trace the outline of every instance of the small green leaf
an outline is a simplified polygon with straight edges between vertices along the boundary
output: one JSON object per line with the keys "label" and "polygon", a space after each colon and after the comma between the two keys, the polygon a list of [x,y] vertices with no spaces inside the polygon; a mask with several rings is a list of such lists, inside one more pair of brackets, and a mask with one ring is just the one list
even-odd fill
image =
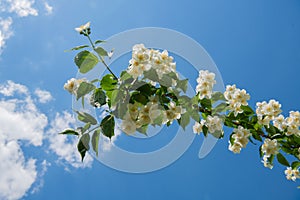
{"label": "small green leaf", "polygon": [[111,106],[115,106],[120,99],[121,98],[117,98],[119,97],[120,90],[113,90],[111,96],[110,100],[111,102]]}
{"label": "small green leaf", "polygon": [[86,132],[91,126],[91,123],[89,122],[87,123],[85,123],[87,124],[83,127],[81,131],[82,131],[82,134]]}
{"label": "small green leaf", "polygon": [[95,44],[98,44],[106,42],[107,41],[101,40],[97,40],[93,43]]}
{"label": "small green leaf", "polygon": [[114,136],[114,130],[115,124],[114,117],[111,115],[106,116],[103,120],[102,120],[100,125],[102,130],[102,133],[106,136],[110,138],[113,136]]}
{"label": "small green leaf", "polygon": [[201,106],[210,110],[212,107],[212,103],[210,99],[205,98],[201,100],[200,101]]}
{"label": "small green leaf", "polygon": [[130,103],[138,102],[144,105],[145,105],[149,102],[148,98],[144,95],[140,93],[135,93],[133,94],[132,95],[130,101]]}
{"label": "small green leaf", "polygon": [[89,93],[96,88],[93,84],[85,82],[82,82],[79,87],[77,91],[76,100],[77,100],[82,97]]}
{"label": "small green leaf", "polygon": [[82,162],[84,158],[86,153],[90,148],[89,143],[90,139],[90,135],[88,134],[84,134],[79,140],[79,141],[77,145],[78,152],[80,153],[82,160]]}
{"label": "small green leaf", "polygon": [[242,109],[244,114],[247,116],[253,115],[255,113],[251,107],[249,106],[243,106],[242,104],[241,109]]}
{"label": "small green leaf", "polygon": [[208,134],[208,127],[204,125],[202,128],[203,133],[206,138]]}
{"label": "small green leaf", "polygon": [[189,113],[185,112],[187,113],[182,114],[180,119],[178,121],[181,127],[185,130],[186,126],[188,125],[190,121],[190,117]]}
{"label": "small green leaf", "polygon": [[298,161],[296,161],[291,164],[292,169],[298,169],[300,166],[300,162]]}
{"label": "small green leaf", "polygon": [[99,103],[100,105],[101,106],[106,104],[106,95],[104,91],[100,88],[96,88],[98,89],[95,89],[91,97],[91,104],[94,105],[96,104],[94,103]]}
{"label": "small green leaf", "polygon": [[88,45],[79,45],[81,46],[77,46],[71,49],[67,50],[64,51],[66,52],[75,50],[79,50],[90,46]]}
{"label": "small green leaf", "polygon": [[105,75],[102,79],[100,84],[103,90],[107,91],[111,91],[115,89],[117,85],[117,81],[118,82],[113,76],[114,75],[108,74],[106,75]]}
{"label": "small green leaf", "polygon": [[225,101],[226,100],[222,92],[215,92],[213,93],[211,98],[212,102],[216,102],[220,100]]}
{"label": "small green leaf", "polygon": [[97,56],[90,52],[86,50],[83,51],[77,54],[74,60],[75,63],[79,69],[80,73],[86,73],[93,69],[98,63],[99,61],[97,57]]}
{"label": "small green leaf", "polygon": [[78,115],[78,120],[79,120],[86,123],[92,123],[90,124],[95,125],[97,124],[97,120],[91,115],[87,113],[79,111],[75,111]]}
{"label": "small green leaf", "polygon": [[95,50],[99,56],[104,57],[102,56],[107,56],[108,54],[106,50],[105,50],[101,47],[96,47]]}
{"label": "small green leaf", "polygon": [[289,167],[290,167],[290,165],[286,158],[280,153],[278,153],[277,156],[277,161],[283,165]]}
{"label": "small green leaf", "polygon": [[181,80],[177,81],[177,83],[176,87],[180,88],[183,92],[186,92],[188,84],[188,79],[183,79],[185,80]]}
{"label": "small green leaf", "polygon": [[95,130],[92,136],[92,146],[94,151],[95,151],[97,157],[98,155],[98,150],[99,142],[100,134],[101,130],[100,129],[96,129],[98,130]]}
{"label": "small green leaf", "polygon": [[79,133],[74,130],[70,129],[68,129],[58,134],[69,135],[77,135],[78,137]]}
{"label": "small green leaf", "polygon": [[220,113],[226,111],[227,107],[227,103],[220,103],[219,105],[214,108],[213,109],[213,113],[211,114]]}
{"label": "small green leaf", "polygon": [[150,70],[144,72],[144,78],[146,78],[155,82],[159,82],[159,78],[157,73],[156,70],[151,68]]}

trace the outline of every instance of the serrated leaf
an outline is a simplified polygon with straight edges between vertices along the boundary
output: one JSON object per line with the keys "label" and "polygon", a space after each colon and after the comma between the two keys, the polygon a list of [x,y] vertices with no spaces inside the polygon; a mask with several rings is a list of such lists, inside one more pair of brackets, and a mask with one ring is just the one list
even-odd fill
{"label": "serrated leaf", "polygon": [[79,45],[81,46],[77,46],[71,49],[67,50],[65,50],[65,52],[77,50],[79,50],[90,46],[88,45]]}
{"label": "serrated leaf", "polygon": [[79,120],[86,123],[92,123],[90,124],[95,125],[97,124],[97,120],[91,115],[87,113],[80,111],[75,111],[78,115],[78,120]]}
{"label": "serrated leaf", "polygon": [[62,132],[58,134],[69,135],[77,135],[78,137],[79,133],[77,131],[70,129],[66,129],[68,130],[65,130]]}
{"label": "serrated leaf", "polygon": [[118,82],[113,76],[114,75],[108,74],[106,75],[102,78],[102,79],[100,83],[101,88],[106,91],[111,91],[115,89],[117,85],[117,81]]}
{"label": "serrated leaf", "polygon": [[100,134],[101,130],[100,129],[96,129],[98,130],[95,130],[92,136],[92,145],[93,149],[96,154],[97,157],[98,155],[98,150],[99,142]]}
{"label": "serrated leaf", "polygon": [[76,100],[78,100],[80,98],[85,96],[85,95],[89,93],[96,88],[93,84],[86,82],[82,82],[78,88],[76,96]]}
{"label": "serrated leaf", "polygon": [[286,158],[280,153],[278,153],[277,156],[277,161],[283,165],[289,167],[290,167],[290,165]]}
{"label": "serrated leaf", "polygon": [[102,56],[107,56],[108,54],[106,50],[105,50],[101,47],[96,47],[95,50],[99,56],[104,57]]}
{"label": "serrated leaf", "polygon": [[114,136],[114,132],[115,122],[114,117],[111,115],[106,116],[103,120],[102,120],[100,125],[102,130],[102,132],[103,134],[111,139],[112,136]]}
{"label": "serrated leaf", "polygon": [[89,134],[84,134],[79,140],[78,144],[77,145],[78,152],[80,153],[82,160],[82,162],[84,158],[86,153],[90,148],[89,146],[90,136]]}
{"label": "serrated leaf", "polygon": [[83,51],[77,54],[74,60],[75,63],[79,69],[80,73],[86,73],[93,69],[98,63],[99,61],[97,56],[90,52],[86,50]]}

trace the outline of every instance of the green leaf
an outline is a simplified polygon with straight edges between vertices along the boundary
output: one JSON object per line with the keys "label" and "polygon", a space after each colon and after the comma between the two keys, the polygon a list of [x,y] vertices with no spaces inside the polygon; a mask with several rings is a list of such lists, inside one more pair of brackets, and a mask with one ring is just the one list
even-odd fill
{"label": "green leaf", "polygon": [[253,115],[255,113],[251,107],[249,106],[243,106],[242,104],[241,109],[242,109],[244,114],[247,116]]}
{"label": "green leaf", "polygon": [[86,132],[91,126],[91,123],[89,122],[87,123],[85,123],[87,124],[83,127],[81,131],[82,131],[82,134]]}
{"label": "green leaf", "polygon": [[97,57],[97,56],[90,52],[86,50],[85,51],[81,51],[81,52],[77,54],[74,60],[75,63],[79,69],[80,73],[86,73],[93,69],[98,63],[99,61]]}
{"label": "green leaf", "polygon": [[105,42],[107,41],[101,40],[97,40],[93,43],[95,44],[99,44]]}
{"label": "green leaf", "polygon": [[108,54],[106,50],[105,50],[101,47],[96,47],[95,50],[99,56],[104,57],[102,56],[107,56]]}
{"label": "green leaf", "polygon": [[291,164],[292,169],[298,169],[300,166],[300,162],[298,161],[296,161]]}
{"label": "green leaf", "polygon": [[151,68],[150,70],[144,72],[144,77],[155,82],[159,82],[159,78],[157,74],[156,70]]}
{"label": "green leaf", "polygon": [[264,153],[262,151],[262,144],[259,148],[259,153],[261,159],[264,155]]}
{"label": "green leaf", "polygon": [[286,158],[280,153],[278,153],[277,156],[277,161],[283,165],[289,167],[290,167],[290,165]]}
{"label": "green leaf", "polygon": [[78,137],[79,133],[74,130],[70,129],[68,129],[58,134],[69,135],[77,135]]}
{"label": "green leaf", "polygon": [[82,160],[82,162],[84,158],[86,153],[90,148],[89,146],[90,136],[89,134],[84,134],[79,140],[78,144],[77,145],[78,152],[80,153]]}
{"label": "green leaf", "polygon": [[200,101],[201,106],[210,110],[211,110],[212,107],[212,103],[210,99],[205,98],[201,100]]}
{"label": "green leaf", "polygon": [[181,127],[185,130],[186,126],[188,125],[190,121],[190,117],[189,113],[185,112],[187,113],[182,114],[180,119],[178,121]]}
{"label": "green leaf", "polygon": [[82,97],[89,93],[96,88],[93,84],[85,82],[82,82],[79,87],[77,91],[76,100],[77,100]]}
{"label": "green leaf", "polygon": [[186,92],[188,84],[188,79],[183,79],[185,80],[181,80],[177,81],[177,83],[176,87],[180,88],[183,92]]}
{"label": "green leaf", "polygon": [[213,107],[213,111],[212,114],[219,113],[226,111],[227,107],[227,103],[220,103],[219,105],[214,108]]}
{"label": "green leaf", "polygon": [[91,101],[92,105],[95,105],[95,103],[99,103],[100,105],[101,106],[106,104],[106,95],[104,91],[100,88],[96,88],[98,89],[95,89],[91,97]]}
{"label": "green leaf", "polygon": [[145,125],[141,126],[141,127],[136,129],[137,131],[147,136],[147,133],[148,125]]}
{"label": "green leaf", "polygon": [[67,52],[75,50],[79,50],[90,46],[88,45],[79,45],[81,46],[77,46],[71,49],[67,50],[64,51]]}
{"label": "green leaf", "polygon": [[96,129],[98,130],[95,130],[92,136],[92,145],[93,149],[96,154],[97,157],[98,155],[98,150],[99,142],[100,134],[101,130],[100,129]]}
{"label": "green leaf", "polygon": [[114,117],[115,116],[109,115],[105,117],[102,121],[100,125],[103,133],[104,135],[110,138],[113,136],[114,136],[114,130],[115,124]]}
{"label": "green leaf", "polygon": [[208,134],[208,127],[204,125],[202,128],[203,133],[206,138]]}
{"label": "green leaf", "polygon": [[92,123],[90,124],[95,125],[97,124],[97,120],[91,115],[87,113],[79,111],[75,111],[78,115],[78,120],[79,120],[86,123]]}
{"label": "green leaf", "polygon": [[213,93],[211,98],[212,102],[216,102],[220,100],[226,101],[224,100],[226,100],[222,92],[215,92]]}
{"label": "green leaf", "polygon": [[145,105],[149,102],[148,98],[144,95],[140,93],[135,93],[131,95],[130,103],[138,102],[144,105]]}
{"label": "green leaf", "polygon": [[115,89],[117,85],[117,81],[118,82],[113,76],[114,75],[108,74],[106,75],[105,75],[102,79],[100,84],[103,90],[107,91],[111,91]]}
{"label": "green leaf", "polygon": [[120,90],[113,90],[111,96],[110,100],[111,102],[111,106],[115,106],[120,99],[119,94],[120,94]]}

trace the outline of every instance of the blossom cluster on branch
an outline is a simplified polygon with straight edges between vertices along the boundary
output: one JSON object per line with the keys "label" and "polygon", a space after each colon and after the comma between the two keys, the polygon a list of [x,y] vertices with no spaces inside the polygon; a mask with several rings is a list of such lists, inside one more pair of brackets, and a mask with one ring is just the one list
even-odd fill
{"label": "blossom cluster on branch", "polygon": [[189,123],[194,123],[193,132],[198,134],[202,133],[206,137],[210,134],[219,139],[224,137],[223,126],[232,128],[232,132],[229,137],[229,145],[228,149],[234,153],[239,153],[250,142],[254,144],[260,143],[259,148],[260,157],[264,166],[272,169],[275,157],[280,164],[287,167],[284,173],[287,179],[295,181],[300,178],[299,170],[300,164],[300,111],[290,111],[288,118],[282,115],[281,104],[277,101],[273,100],[258,102],[254,111],[248,104],[250,96],[245,89],[240,89],[233,85],[226,85],[226,92],[212,91],[216,83],[215,74],[206,70],[200,70],[197,80],[196,95],[192,97],[185,95],[187,88],[188,80],[180,78],[176,70],[176,64],[173,57],[169,55],[167,50],[161,51],[147,48],[142,44],[133,45],[132,54],[128,68],[123,71],[118,78],[104,61],[104,57],[112,57],[112,51],[108,52],[100,46],[103,41],[99,40],[92,42],[90,35],[90,22],[75,30],[89,39],[91,45],[78,46],[70,50],[79,50],[88,48],[92,50],[84,50],[78,53],[75,58],[75,63],[81,73],[84,74],[92,70],[100,61],[110,73],[96,80],[78,79],[72,78],[64,85],[65,89],[75,96],[77,100],[81,99],[83,105],[86,98],[90,99],[89,103],[96,108],[105,109],[106,114],[100,123],[90,114],[80,111],[76,111],[78,119],[85,125],[76,129],[68,129],[60,133],[79,136],[78,150],[83,159],[91,146],[98,156],[99,134],[110,138],[114,136],[115,126],[115,119],[121,120],[120,128],[126,134],[130,135],[138,132],[147,135],[148,126],[170,126],[176,121],[184,130]]}

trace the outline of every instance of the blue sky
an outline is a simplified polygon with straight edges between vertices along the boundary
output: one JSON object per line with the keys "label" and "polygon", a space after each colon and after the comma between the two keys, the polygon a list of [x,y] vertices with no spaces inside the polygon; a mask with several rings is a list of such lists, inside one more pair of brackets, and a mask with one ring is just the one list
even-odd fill
{"label": "blue sky", "polygon": [[238,156],[229,151],[226,137],[231,133],[227,131],[223,140],[219,141],[211,153],[202,160],[198,160],[198,151],[203,141],[203,137],[197,137],[191,146],[181,158],[167,168],[147,174],[132,174],[120,172],[105,166],[89,156],[84,164],[80,163],[78,154],[74,149],[74,141],[55,134],[75,122],[71,114],[71,97],[62,87],[67,79],[76,76],[76,68],[73,62],[74,53],[65,53],[64,50],[80,44],[86,44],[86,40],[74,31],[75,27],[88,21],[92,21],[92,34],[95,39],[105,39],[124,30],[143,27],[164,27],[184,33],[198,42],[206,49],[217,65],[225,84],[236,84],[241,88],[245,88],[251,95],[250,105],[254,106],[256,102],[273,98],[281,102],[283,111],[286,116],[290,110],[300,110],[300,86],[299,82],[300,66],[300,2],[296,0],[283,1],[277,0],[243,0],[211,0],[161,1],[157,0],[145,1],[111,1],[81,0],[69,1],[39,0],[0,0],[0,128],[0,170],[0,199],[26,199],[30,200],[43,199],[167,199],[217,200],[222,199],[283,199],[295,200],[300,198],[300,193],[296,187],[300,184],[285,180],[284,167],[277,165],[271,170],[263,167],[258,154],[257,146],[250,144]]}

